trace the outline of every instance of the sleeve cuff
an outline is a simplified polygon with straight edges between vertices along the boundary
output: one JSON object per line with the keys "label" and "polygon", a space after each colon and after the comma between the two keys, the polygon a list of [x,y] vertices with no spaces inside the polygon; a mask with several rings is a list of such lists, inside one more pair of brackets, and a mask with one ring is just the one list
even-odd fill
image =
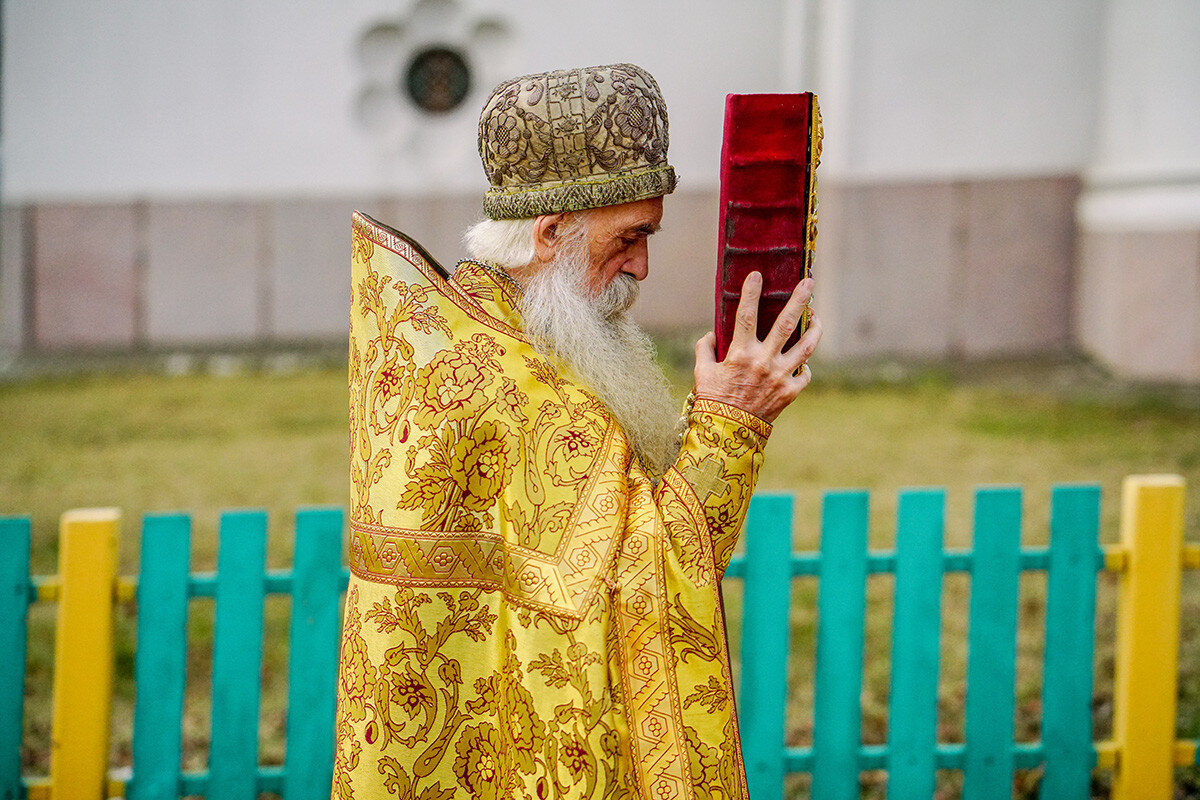
{"label": "sleeve cuff", "polygon": [[690,413],[705,413],[723,417],[731,420],[754,432],[764,439],[768,438],[772,430],[772,424],[749,412],[727,403],[701,397],[696,397]]}

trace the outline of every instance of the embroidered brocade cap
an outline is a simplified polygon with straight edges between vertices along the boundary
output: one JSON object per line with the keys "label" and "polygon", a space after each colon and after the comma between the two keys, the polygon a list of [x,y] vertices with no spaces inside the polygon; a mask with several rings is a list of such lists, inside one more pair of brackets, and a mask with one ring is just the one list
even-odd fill
{"label": "embroidered brocade cap", "polygon": [[667,162],[668,126],[666,107],[659,88],[650,73],[633,64],[615,64],[521,76],[500,84],[485,103],[479,126],[479,152],[491,187],[484,196],[484,214],[493,219],[513,219],[606,206],[664,195],[673,191],[677,182],[674,170]]}

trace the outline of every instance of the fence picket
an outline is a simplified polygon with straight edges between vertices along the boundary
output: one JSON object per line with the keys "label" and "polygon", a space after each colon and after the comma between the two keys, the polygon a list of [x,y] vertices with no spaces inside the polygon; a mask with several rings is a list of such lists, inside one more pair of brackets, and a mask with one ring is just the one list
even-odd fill
{"label": "fence picket", "polygon": [[1010,795],[1013,781],[1014,695],[1022,499],[1020,490],[1013,488],[979,489],[975,499],[974,538],[970,593],[965,723],[965,758],[963,800],[982,800]]}
{"label": "fence picket", "polygon": [[143,523],[138,591],[137,647],[135,665],[136,692],[132,749],[133,781],[129,788],[130,800],[175,800],[179,797],[182,743],[182,720],[186,675],[188,588],[190,553],[190,518],[183,514],[147,515]]}
{"label": "fence picket", "polygon": [[207,795],[210,800],[250,800],[256,796],[260,686],[260,674],[262,661],[267,517],[261,510],[223,513],[220,521],[212,681],[212,728]]}
{"label": "fence picket", "polygon": [[863,661],[869,495],[863,491],[830,492],[823,498],[820,555],[820,573],[814,698],[813,767],[812,795],[827,800],[858,800],[860,795],[859,774],[859,750],[861,743],[861,696]]}
{"label": "fence picket", "polygon": [[739,699],[741,734],[750,797],[754,800],[770,800],[781,797],[783,792],[787,664],[791,575],[790,562],[793,503],[791,495],[764,494],[753,497],[747,517],[742,653],[755,653],[754,659],[743,658]]}
{"label": "fence picket", "polygon": [[888,734],[888,797],[892,800],[915,798],[926,800],[934,795],[935,779],[936,725],[942,571],[944,492],[940,490],[906,490],[900,494],[897,515],[895,601]]}
{"label": "fence picket", "polygon": [[62,514],[60,524],[60,570],[61,584],[55,639],[54,703],[51,740],[50,789],[52,797],[76,800],[100,800],[105,797],[113,671],[114,605],[118,536],[120,517],[118,509],[78,509]]}
{"label": "fence picket", "polygon": [[1167,797],[1172,794],[1177,713],[1177,698],[1185,503],[1183,478],[1176,475],[1129,476],[1123,481],[1120,539],[1128,561],[1118,580],[1113,739],[1120,751],[1113,783],[1113,800],[1132,800],[1148,797]]}
{"label": "fence picket", "polygon": [[331,783],[336,680],[340,630],[339,597],[341,590],[341,552],[343,517],[341,509],[309,509],[297,513],[290,636],[288,713],[284,795],[289,800],[323,800],[328,796]]}
{"label": "fence picket", "polygon": [[0,517],[0,652],[4,657],[0,664],[0,797],[4,800],[19,800],[22,796],[21,767],[21,751],[25,681],[31,540],[31,526],[28,517]]}
{"label": "fence picket", "polygon": [[1048,567],[1045,648],[1043,665],[1042,738],[1046,760],[1039,796],[1045,800],[1088,796],[1094,755],[1091,737],[1097,555],[1101,494],[1098,486],[1062,486],[1052,489],[1050,560]]}

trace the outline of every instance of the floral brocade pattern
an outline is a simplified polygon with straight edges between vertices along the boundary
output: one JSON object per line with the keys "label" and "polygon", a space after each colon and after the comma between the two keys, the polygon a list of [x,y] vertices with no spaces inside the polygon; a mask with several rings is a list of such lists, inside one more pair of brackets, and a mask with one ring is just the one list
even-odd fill
{"label": "floral brocade pattern", "polygon": [[[617,723],[621,717],[608,686],[605,654],[583,642],[552,617],[523,609],[506,621],[512,625],[501,635],[494,598],[477,589],[430,593],[356,582],[348,596],[342,648],[333,798],[393,797],[432,800],[467,797],[495,800],[556,797],[623,798],[635,797]],[[482,645],[494,640],[497,662],[482,674],[467,660],[449,656],[469,644]],[[524,660],[517,642],[532,639],[547,641],[546,651]],[[596,604],[590,623],[601,624],[605,606]],[[538,702],[552,696],[554,703]]]}
{"label": "floral brocade pattern", "polygon": [[624,435],[595,397],[540,357],[524,339],[503,288],[481,268],[464,262],[451,282],[443,281],[406,242],[355,216],[350,384],[352,466],[351,569],[339,671],[334,799],[402,797],[406,800],[586,798],[746,800],[718,582],[741,525],[769,431],[739,418],[735,408],[697,403],[678,463],[655,486],[636,463]]}
{"label": "floral brocade pattern", "polygon": [[[687,481],[702,506],[708,529],[717,576],[722,575],[732,556],[749,504],[772,425],[745,411],[714,401],[698,398],[690,412],[694,424],[689,425],[684,446],[674,470]],[[681,532],[679,541],[690,544],[690,538]],[[697,573],[693,580],[703,580]]]}

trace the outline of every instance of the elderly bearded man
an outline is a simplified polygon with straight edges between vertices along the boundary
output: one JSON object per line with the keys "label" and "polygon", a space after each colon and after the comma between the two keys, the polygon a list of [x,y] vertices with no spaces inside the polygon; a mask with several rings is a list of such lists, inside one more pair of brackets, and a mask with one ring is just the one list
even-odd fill
{"label": "elderly bearded man", "polygon": [[647,240],[658,227],[676,176],[666,160],[668,118],[658,87],[645,70],[622,64],[525,76],[498,86],[483,108],[479,148],[491,186],[483,205],[488,218],[466,233],[471,256],[448,278],[411,240],[360,215],[355,216],[351,373],[352,499],[349,587],[340,667],[334,798],[746,798],[719,588],[756,481],[771,423],[811,379],[805,363],[821,335],[816,318],[797,346],[781,351],[811,297],[811,281],[801,282],[765,341],[755,338],[760,276],[747,277],[729,356],[717,363],[711,332],[697,343],[694,392],[680,426],[651,344],[626,315],[648,270]]}

